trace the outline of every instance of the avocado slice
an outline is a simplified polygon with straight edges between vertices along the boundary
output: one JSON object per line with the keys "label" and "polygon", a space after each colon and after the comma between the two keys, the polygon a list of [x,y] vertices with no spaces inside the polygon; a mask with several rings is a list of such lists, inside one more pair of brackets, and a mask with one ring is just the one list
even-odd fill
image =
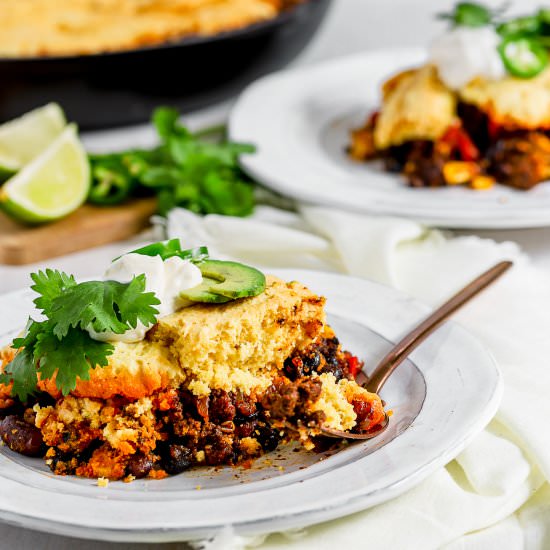
{"label": "avocado slice", "polygon": [[264,274],[255,268],[237,262],[216,260],[206,260],[196,265],[200,268],[204,281],[196,287],[184,291],[179,295],[192,301],[214,303],[223,303],[230,300],[258,295],[265,290],[266,282]]}
{"label": "avocado slice", "polygon": [[199,285],[181,292],[179,296],[194,302],[213,303],[224,303],[231,300],[230,298],[210,292],[211,287],[218,283],[218,281],[207,277],[203,277],[203,282]]}
{"label": "avocado slice", "polygon": [[198,265],[204,277],[215,279],[218,283],[210,287],[210,292],[233,299],[254,296],[258,295],[265,290],[266,281],[263,273],[256,269],[250,266],[236,262],[216,260],[206,260]]}

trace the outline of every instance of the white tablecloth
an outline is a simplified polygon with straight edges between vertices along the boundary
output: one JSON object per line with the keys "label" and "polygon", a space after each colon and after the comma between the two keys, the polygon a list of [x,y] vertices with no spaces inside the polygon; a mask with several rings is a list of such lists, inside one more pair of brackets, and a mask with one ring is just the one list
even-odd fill
{"label": "white tablecloth", "polygon": [[[334,0],[333,9],[322,30],[310,47],[296,63],[304,64],[370,48],[404,45],[422,45],[440,28],[433,18],[433,10],[443,11],[453,3],[447,0],[440,0],[436,3],[431,0]],[[132,241],[127,241],[52,260],[40,265],[19,267],[0,266],[0,293],[27,285],[29,272],[46,265],[72,273],[81,278],[97,274],[98,266],[104,265],[113,258],[132,247]],[[83,550],[99,548],[110,549],[124,549],[136,546],[83,541],[42,534],[16,527],[0,525],[0,548],[43,549],[49,548],[64,549],[79,547]],[[474,233],[501,242],[510,240],[518,243],[534,264],[550,273],[550,228],[512,231],[484,231]],[[151,142],[153,135],[149,127],[143,126],[127,130],[122,130],[86,136],[87,145],[96,148],[124,147],[127,142],[146,144]],[[218,120],[227,112],[228,104],[196,114],[190,118],[192,124],[199,126],[206,122]],[[539,3],[529,0],[521,0],[521,10],[526,12]],[[182,544],[163,545],[163,548],[184,548]],[[143,548],[154,547],[146,544]],[[470,234],[463,230],[460,234]]]}

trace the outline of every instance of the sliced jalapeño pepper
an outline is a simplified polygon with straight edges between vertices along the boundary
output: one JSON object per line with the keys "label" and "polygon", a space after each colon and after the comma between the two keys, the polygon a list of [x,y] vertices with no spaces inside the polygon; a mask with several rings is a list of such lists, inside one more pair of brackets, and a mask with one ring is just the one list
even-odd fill
{"label": "sliced jalape\u00f1o pepper", "polygon": [[114,205],[122,202],[129,197],[133,187],[133,182],[125,170],[120,170],[115,167],[99,165],[94,165],[92,160],[92,179],[91,186],[88,197],[88,201],[94,204],[101,205]]}
{"label": "sliced jalape\u00f1o pepper", "polygon": [[535,38],[511,36],[503,40],[498,49],[502,60],[507,71],[513,76],[526,79],[535,77],[543,71],[547,66],[549,62],[549,57],[547,49],[539,42]]}
{"label": "sliced jalape\u00f1o pepper", "polygon": [[500,24],[497,28],[497,32],[503,37],[516,36],[516,37],[528,35],[532,36],[540,34],[542,27],[542,22],[539,16],[525,16],[513,19]]}

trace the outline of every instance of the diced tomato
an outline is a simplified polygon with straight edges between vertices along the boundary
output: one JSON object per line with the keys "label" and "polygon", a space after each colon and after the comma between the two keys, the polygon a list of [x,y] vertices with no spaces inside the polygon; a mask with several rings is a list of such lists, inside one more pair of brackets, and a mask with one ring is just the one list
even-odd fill
{"label": "diced tomato", "polygon": [[457,151],[463,161],[473,161],[478,159],[480,155],[479,151],[464,129],[460,125],[455,125],[448,128],[441,140],[449,145],[453,151]]}
{"label": "diced tomato", "polygon": [[352,355],[348,355],[347,357],[349,372],[352,377],[355,378],[360,370],[361,370],[362,364],[362,363],[363,362],[359,361],[358,357]]}

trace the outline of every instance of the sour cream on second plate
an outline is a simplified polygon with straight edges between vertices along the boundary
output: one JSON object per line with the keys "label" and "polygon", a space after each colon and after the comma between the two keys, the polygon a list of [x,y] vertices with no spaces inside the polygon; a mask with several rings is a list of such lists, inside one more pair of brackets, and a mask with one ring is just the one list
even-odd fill
{"label": "sour cream on second plate", "polygon": [[[127,284],[137,275],[144,274],[146,280],[145,291],[154,293],[161,303],[154,306],[159,312],[158,318],[164,316],[192,303],[179,297],[179,292],[194,287],[202,283],[202,275],[200,269],[188,260],[183,260],[178,257],[172,257],[164,261],[158,256],[149,256],[133,253],[129,253],[114,261],[106,271],[103,277],[104,280],[112,280]],[[146,326],[139,322],[135,329],[129,329],[122,334],[107,332],[96,333],[93,329],[87,329],[90,335],[94,340],[106,341],[136,342],[142,340],[151,326]]]}
{"label": "sour cream on second plate", "polygon": [[488,27],[457,27],[447,32],[434,40],[429,50],[429,59],[437,67],[440,78],[446,86],[452,89],[457,89],[467,84],[475,77],[484,77],[490,80],[498,80],[506,75],[506,71],[497,49],[502,39],[493,28]]}

